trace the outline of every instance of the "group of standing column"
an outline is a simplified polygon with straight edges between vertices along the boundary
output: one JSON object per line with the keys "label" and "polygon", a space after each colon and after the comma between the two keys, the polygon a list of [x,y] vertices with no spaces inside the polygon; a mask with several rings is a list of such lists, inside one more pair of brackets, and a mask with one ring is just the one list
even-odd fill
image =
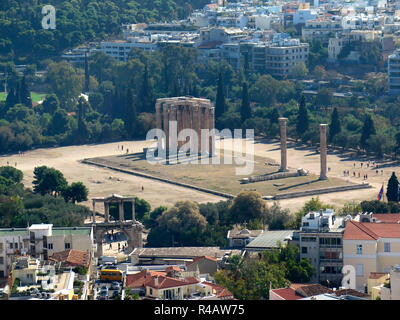
{"label": "group of standing column", "polygon": [[[175,97],[173,98],[167,98],[157,99],[156,106],[156,122],[157,128],[163,130],[165,134],[165,140],[157,139],[157,150],[164,150],[168,161],[170,155],[177,154],[180,148],[190,140],[190,150],[196,153],[207,154],[211,156],[214,154],[215,146],[215,138],[210,132],[215,126],[215,109],[212,105],[210,99],[203,99],[188,97]],[[179,133],[185,129],[191,129],[194,131],[189,134],[183,142],[178,140]],[[193,136],[197,133],[197,139]],[[202,133],[202,129],[207,129]]]}
{"label": "group of standing column", "polygon": [[119,221],[125,221],[124,214],[124,210],[123,203],[126,202],[131,202],[132,204],[132,220],[135,221],[135,198],[133,197],[125,197],[119,196],[121,197],[120,199],[116,199],[116,197],[112,196],[113,197],[99,198],[93,198],[92,201],[93,210],[92,211],[92,223],[96,223],[95,217],[96,213],[95,207],[97,202],[103,202],[104,206],[104,222],[110,222],[110,205],[115,204],[118,206],[119,217]]}
{"label": "group of standing column", "polygon": [[[321,166],[320,173],[320,180],[324,180],[328,179],[327,176],[327,145],[326,140],[327,128],[327,124],[320,124],[320,168]],[[279,171],[284,172],[288,171],[287,166],[287,138],[286,134],[287,126],[287,118],[279,117],[280,129],[280,134],[281,156],[281,165]]]}

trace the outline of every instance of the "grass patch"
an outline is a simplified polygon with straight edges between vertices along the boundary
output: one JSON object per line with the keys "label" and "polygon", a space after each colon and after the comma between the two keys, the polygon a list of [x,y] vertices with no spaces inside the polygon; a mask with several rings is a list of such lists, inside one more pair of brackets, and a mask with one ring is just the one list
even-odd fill
{"label": "grass patch", "polygon": [[256,156],[254,158],[254,169],[252,175],[242,176],[236,175],[236,168],[241,167],[233,159],[233,164],[224,164],[222,153],[220,164],[174,164],[170,165],[156,164],[151,164],[144,158],[143,154],[137,154],[132,154],[89,159],[98,163],[142,172],[158,177],[163,178],[204,188],[231,194],[236,195],[242,191],[247,190],[257,191],[264,196],[273,196],[278,194],[295,192],[339,186],[353,185],[354,184],[338,178],[330,178],[327,180],[319,180],[319,176],[311,174],[307,176],[292,177],[288,178],[258,182],[249,184],[241,184],[239,180],[246,177],[271,173],[278,171],[279,166],[272,166],[264,164],[266,163],[274,163],[272,159]]}
{"label": "grass patch", "polygon": [[[43,93],[41,93],[31,92],[31,98],[33,102],[38,102],[42,100],[46,97],[47,94]],[[7,96],[4,92],[0,92],[0,101],[5,101]]]}

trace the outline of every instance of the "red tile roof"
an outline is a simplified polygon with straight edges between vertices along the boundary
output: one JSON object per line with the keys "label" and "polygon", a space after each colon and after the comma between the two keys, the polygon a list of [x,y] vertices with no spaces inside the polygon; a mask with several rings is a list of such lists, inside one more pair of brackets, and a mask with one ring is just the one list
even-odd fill
{"label": "red tile roof", "polygon": [[396,223],[376,223],[372,222],[362,223],[354,221],[349,221],[346,223],[346,227],[343,238],[345,240],[376,240],[380,238],[400,238],[400,224]]}
{"label": "red tile roof", "polygon": [[186,286],[186,285],[190,284],[183,280],[175,279],[170,277],[164,276],[153,276],[155,277],[151,277],[147,282],[146,280],[145,286],[148,286],[155,289],[164,289],[182,286]]}
{"label": "red tile roof", "polygon": [[344,240],[377,240],[378,236],[372,232],[367,228],[364,227],[362,223],[357,222],[353,221],[347,221],[346,224],[345,231],[343,237]]}
{"label": "red tile roof", "polygon": [[340,289],[335,291],[334,290],[334,294],[339,297],[345,295],[349,295],[357,297],[366,298],[370,297],[369,296],[369,295],[359,291],[352,289]]}
{"label": "red tile roof", "polygon": [[371,272],[369,276],[369,279],[378,279],[384,276],[386,276],[389,274],[387,273]]}
{"label": "red tile roof", "polygon": [[216,262],[217,260],[217,259],[207,256],[202,256],[198,257],[195,257],[192,262],[188,262],[186,265],[188,266],[194,264],[194,263],[199,261],[205,259]]}
{"label": "red tile roof", "polygon": [[139,288],[144,286],[146,282],[154,276],[166,276],[165,272],[145,271],[144,271],[134,274],[130,274],[126,275],[125,286],[131,288]]}
{"label": "red tile roof", "polygon": [[383,223],[398,223],[400,220],[400,214],[373,214],[373,218],[377,218],[375,219]]}
{"label": "red tile roof", "polygon": [[202,284],[210,286],[215,293],[218,298],[225,298],[223,299],[229,298],[233,299],[233,294],[227,289],[226,288],[213,283],[207,282],[202,282]]}
{"label": "red tile roof", "polygon": [[167,272],[176,271],[176,272],[180,272],[182,271],[179,267],[175,266],[172,266],[168,267],[164,270]]}
{"label": "red tile roof", "polygon": [[304,297],[308,297],[316,295],[328,293],[332,293],[332,290],[320,284],[292,284],[291,287],[293,289],[297,292],[296,293]]}
{"label": "red tile roof", "polygon": [[303,296],[299,295],[294,288],[281,288],[279,289],[272,289],[271,291],[275,293],[275,294],[279,296],[284,300],[297,300],[303,298]]}
{"label": "red tile roof", "polygon": [[90,253],[73,249],[69,249],[71,250],[66,250],[61,252],[55,253],[50,257],[49,256],[49,260],[66,263],[67,266],[81,266],[88,267],[90,263]]}

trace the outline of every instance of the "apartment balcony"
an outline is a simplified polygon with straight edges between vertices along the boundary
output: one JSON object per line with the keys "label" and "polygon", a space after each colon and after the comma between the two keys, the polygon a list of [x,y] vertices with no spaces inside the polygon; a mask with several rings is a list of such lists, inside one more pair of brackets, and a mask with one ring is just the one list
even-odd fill
{"label": "apartment balcony", "polygon": [[321,248],[325,248],[342,249],[343,247],[343,245],[341,244],[331,245],[333,244],[319,244],[320,249]]}
{"label": "apartment balcony", "polygon": [[343,259],[341,258],[340,260],[339,258],[335,259],[320,258],[320,263],[337,263],[341,264],[343,263]]}

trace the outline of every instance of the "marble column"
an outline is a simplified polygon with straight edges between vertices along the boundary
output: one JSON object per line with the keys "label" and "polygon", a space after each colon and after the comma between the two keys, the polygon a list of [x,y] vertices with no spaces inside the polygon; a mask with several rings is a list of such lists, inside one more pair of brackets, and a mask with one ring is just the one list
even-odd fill
{"label": "marble column", "polygon": [[169,135],[169,106],[166,104],[164,104],[163,107],[163,128],[165,135],[165,142],[164,146],[166,159],[166,163],[169,163],[169,147],[170,149],[169,142],[170,144]]}
{"label": "marble column", "polygon": [[119,214],[119,219],[120,221],[124,221],[124,214],[123,203],[121,200],[118,204],[119,210],[118,208]]}
{"label": "marble column", "polygon": [[105,222],[109,222],[109,203],[105,202],[104,203],[104,208]]}
{"label": "marble column", "polygon": [[[179,134],[183,128],[183,122],[182,111],[182,107],[183,106],[179,105],[177,107],[177,136],[178,138]],[[179,154],[179,149],[182,145],[182,141],[179,141],[178,139],[177,144],[178,152]]]}
{"label": "marble column", "polygon": [[320,159],[321,169],[320,176],[320,180],[324,180],[328,179],[327,174],[327,141],[326,143],[327,137],[327,124],[320,124]]}
{"label": "marble column", "polygon": [[[156,106],[156,128],[162,130],[162,118],[161,107],[161,103],[157,102],[155,108]],[[163,139],[159,138],[157,140],[157,147],[158,153],[162,148],[162,140]]]}
{"label": "marble column", "polygon": [[280,119],[279,117],[280,131],[280,139],[281,159],[281,166],[279,170],[279,171],[284,172],[288,171],[287,166],[287,132],[286,134],[287,128],[287,118],[285,118],[281,117]]}
{"label": "marble column", "polygon": [[177,107],[174,103],[174,105],[171,105],[169,119],[169,135],[171,140],[170,141],[170,153],[174,155],[176,155],[177,147],[177,143],[176,136],[172,136],[176,134],[176,132],[173,132],[171,126],[171,122],[177,122]]}
{"label": "marble column", "polygon": [[206,129],[206,134],[204,137],[204,151],[202,148],[202,153],[205,154],[210,153],[209,144],[209,136],[210,118],[210,110],[208,106],[204,106],[203,108],[204,112],[204,120],[202,124],[202,128],[205,129]]}
{"label": "marble column", "polygon": [[132,200],[131,205],[132,203],[132,221],[136,221],[135,216],[135,200]]}
{"label": "marble column", "polygon": [[93,207],[92,216],[92,222],[95,223],[96,222],[95,217],[95,213],[96,215],[95,210],[95,205],[96,203],[93,199],[92,203]]}
{"label": "marble column", "polygon": [[[209,156],[212,157],[215,155],[215,134],[210,132],[209,139]],[[209,110],[209,129],[212,130],[215,128],[215,107],[211,107]]]}

